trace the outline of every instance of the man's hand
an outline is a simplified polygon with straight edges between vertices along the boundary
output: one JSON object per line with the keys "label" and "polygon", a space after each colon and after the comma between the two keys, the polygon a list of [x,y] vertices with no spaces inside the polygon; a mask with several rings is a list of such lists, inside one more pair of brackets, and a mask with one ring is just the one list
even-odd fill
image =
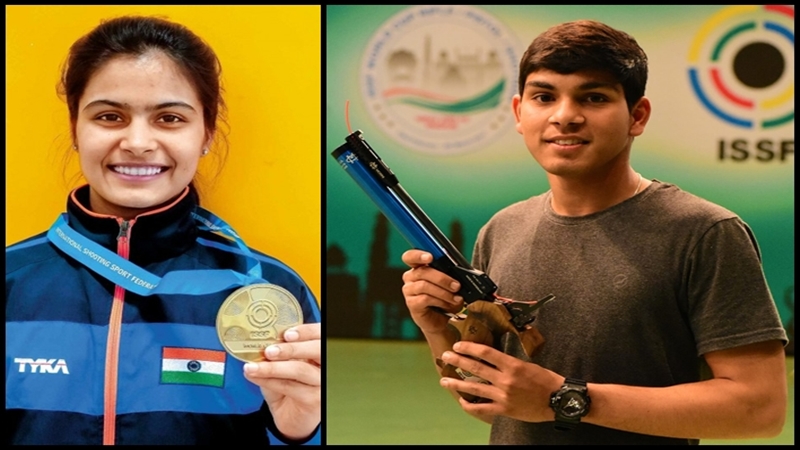
{"label": "man's hand", "polygon": [[445,332],[449,318],[445,315],[430,308],[437,307],[447,312],[456,313],[463,309],[464,302],[462,297],[455,294],[460,286],[458,282],[442,272],[427,265],[433,261],[432,254],[419,250],[408,250],[402,256],[402,261],[412,268],[403,274],[402,278],[404,283],[402,290],[411,317],[424,334],[440,334]]}
{"label": "man's hand", "polygon": [[268,405],[277,427],[288,439],[302,439],[308,437],[320,422],[321,416],[321,327],[319,323],[297,325],[285,331],[281,342],[268,346],[264,351],[267,361],[244,364],[244,374],[247,379],[260,387],[263,396]]}
{"label": "man's hand", "polygon": [[528,422],[554,421],[554,412],[549,406],[549,395],[562,385],[565,378],[536,364],[528,363],[486,345],[465,341],[454,343],[453,351],[445,352],[442,356],[443,361],[467,371],[491,383],[486,384],[443,377],[439,383],[445,388],[470,394],[490,400],[486,403],[470,403],[460,397],[459,402],[463,410],[474,416],[490,416],[501,415]]}

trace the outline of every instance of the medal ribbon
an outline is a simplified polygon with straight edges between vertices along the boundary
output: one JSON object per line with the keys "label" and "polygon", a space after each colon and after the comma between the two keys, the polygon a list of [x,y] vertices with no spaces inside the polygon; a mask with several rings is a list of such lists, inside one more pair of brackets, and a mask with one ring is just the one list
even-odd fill
{"label": "medal ribbon", "polygon": [[248,259],[248,269],[246,274],[227,269],[191,270],[179,270],[170,272],[161,277],[155,275],[80,234],[68,225],[68,217],[66,213],[61,214],[48,231],[47,237],[54,245],[85,266],[117,285],[131,292],[144,296],[160,294],[178,294],[199,295],[217,292],[227,289],[258,283],[268,283],[262,277],[261,267],[243,241],[229,225],[209,211],[198,206],[192,216],[199,224],[198,228],[222,234],[234,240]]}

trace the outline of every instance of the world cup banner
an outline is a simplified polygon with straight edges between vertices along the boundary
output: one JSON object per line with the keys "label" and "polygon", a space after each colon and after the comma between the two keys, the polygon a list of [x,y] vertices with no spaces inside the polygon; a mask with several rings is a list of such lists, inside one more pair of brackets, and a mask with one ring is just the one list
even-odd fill
{"label": "world cup banner", "polygon": [[[544,172],[532,158],[515,128],[510,99],[518,92],[518,61],[532,40],[549,27],[571,20],[594,19],[631,34],[649,56],[649,75],[645,94],[654,107],[644,134],[634,140],[630,162],[645,178],[663,180],[734,211],[753,228],[761,251],[765,274],[785,327],[794,340],[794,7],[785,5],[529,6],[500,5],[332,6],[326,7],[327,153],[338,147],[357,128],[398,176],[404,188],[469,261],[478,230],[499,209],[549,189]],[[327,330],[330,337],[363,337],[412,340],[422,338],[407,312],[401,290],[404,266],[400,258],[409,245],[328,154],[326,171],[327,195]]]}
{"label": "world cup banner", "polygon": [[502,22],[481,9],[469,6],[451,5],[447,6],[425,6],[402,10],[381,24],[366,45],[359,73],[361,96],[371,120],[384,132],[407,148],[434,155],[452,155],[483,148],[506,130],[506,125],[512,120],[510,102],[516,90],[519,41]]}

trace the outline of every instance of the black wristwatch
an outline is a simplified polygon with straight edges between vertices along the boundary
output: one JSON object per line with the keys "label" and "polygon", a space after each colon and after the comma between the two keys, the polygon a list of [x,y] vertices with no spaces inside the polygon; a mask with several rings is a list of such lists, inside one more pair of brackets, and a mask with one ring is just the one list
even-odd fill
{"label": "black wristwatch", "polygon": [[566,378],[565,382],[558,391],[552,393],[550,399],[550,406],[555,412],[555,429],[565,431],[573,429],[580,421],[580,418],[588,414],[591,401],[585,381],[571,378]]}

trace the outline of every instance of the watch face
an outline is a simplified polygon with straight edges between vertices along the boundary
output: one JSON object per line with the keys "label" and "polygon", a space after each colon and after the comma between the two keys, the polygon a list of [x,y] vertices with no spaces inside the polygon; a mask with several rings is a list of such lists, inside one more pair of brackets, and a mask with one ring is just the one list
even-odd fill
{"label": "watch face", "polygon": [[562,395],[561,402],[561,413],[567,417],[579,417],[586,410],[586,403],[583,397],[577,393],[573,392],[567,392]]}

